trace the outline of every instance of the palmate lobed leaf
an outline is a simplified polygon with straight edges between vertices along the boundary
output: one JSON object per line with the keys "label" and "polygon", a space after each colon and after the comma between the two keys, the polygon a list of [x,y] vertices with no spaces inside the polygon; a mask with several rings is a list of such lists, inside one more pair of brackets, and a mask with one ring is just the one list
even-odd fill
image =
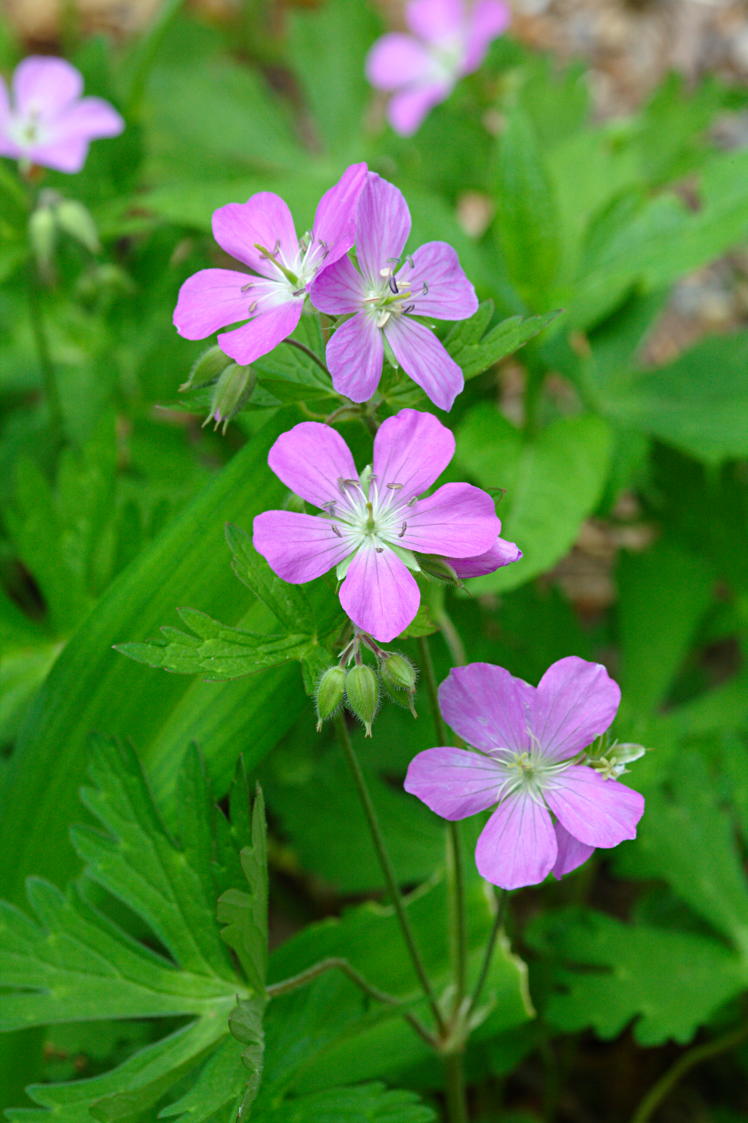
{"label": "palmate lobed leaf", "polygon": [[[0,961],[4,982],[17,988],[4,996],[3,1030],[50,1022],[192,1015],[192,1022],[133,1056],[112,1072],[84,1081],[31,1088],[30,1095],[61,1119],[138,1119],[178,1081],[181,1090],[173,1114],[192,1121],[213,1119],[216,1109],[213,1093],[217,1068],[227,1097],[235,1102],[249,1082],[256,1089],[259,1073],[259,1054],[228,1047],[230,1019],[255,1010],[255,1039],[261,1043],[267,937],[267,892],[263,802],[257,797],[250,816],[240,810],[237,826],[250,832],[240,865],[226,860],[228,821],[212,805],[205,775],[196,752],[185,763],[178,784],[183,843],[171,836],[163,824],[133,749],[99,737],[94,740],[91,773],[95,786],[84,791],[84,801],[106,833],[85,827],[74,830],[74,846],[86,863],[86,875],[128,906],[148,927],[170,958],[139,942],[88,903],[80,892],[66,895],[44,881],[29,881],[28,894],[37,919],[36,923],[11,906],[3,906],[4,933]],[[248,880],[250,890],[232,936],[223,939],[214,913],[217,894],[239,893]],[[254,966],[252,982],[244,981],[234,966],[227,948],[238,944],[238,936],[244,960]],[[241,773],[229,803],[236,809],[250,799]],[[182,1084],[196,1072],[189,1094]],[[19,1109],[10,1118],[29,1118]],[[47,1118],[35,1111],[30,1118]]]}

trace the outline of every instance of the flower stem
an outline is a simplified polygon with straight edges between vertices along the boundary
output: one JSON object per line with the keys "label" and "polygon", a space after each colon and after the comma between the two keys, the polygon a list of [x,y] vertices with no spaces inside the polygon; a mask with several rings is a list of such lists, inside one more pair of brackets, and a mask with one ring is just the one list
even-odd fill
{"label": "flower stem", "polygon": [[[283,342],[297,349],[302,352],[308,357],[330,378],[332,377],[326,365],[312,349],[299,341],[286,337]],[[347,405],[345,408],[349,408]]]}
{"label": "flower stem", "polygon": [[292,991],[310,983],[323,974],[331,970],[340,970],[365,993],[374,1000],[393,1007],[399,1008],[402,1015],[415,1031],[432,1049],[437,1045],[433,1037],[422,1023],[410,1012],[402,1009],[403,1003],[400,999],[378,989],[368,982],[347,960],[337,957],[330,957],[295,975],[268,986],[267,992],[270,997],[275,997]]}
{"label": "flower stem", "polygon": [[662,1102],[682,1077],[692,1068],[703,1061],[735,1047],[748,1037],[748,1024],[743,1024],[718,1038],[690,1049],[675,1062],[652,1087],[642,1100],[631,1119],[631,1123],[647,1123]]}
{"label": "flower stem", "polygon": [[363,772],[352,746],[343,714],[339,713],[336,719],[336,728],[339,740],[351,770],[365,813],[374,845],[385,879],[389,895],[394,908],[415,970],[434,1016],[439,1031],[442,1035],[447,1028],[418,948],[410,921],[402,899],[376,813]]}
{"label": "flower stem", "polygon": [[446,1082],[447,1116],[449,1123],[468,1123],[468,1118],[466,1094],[464,1079],[463,1057],[461,1052],[455,1052],[444,1055],[444,1063]]}
{"label": "flower stem", "polygon": [[487,979],[496,943],[503,929],[508,897],[508,891],[502,889],[497,895],[497,905],[492,928],[486,947],[480,973],[471,997],[467,1015],[468,1019],[477,1006]]}
{"label": "flower stem", "polygon": [[[456,822],[448,822],[448,854],[447,865],[449,877],[451,913],[450,922],[455,980],[455,1010],[459,1009],[465,994],[467,971],[467,926],[465,908],[464,864],[459,826]],[[438,742],[440,746],[448,745],[448,736],[439,706],[436,678],[430,649],[426,637],[421,637],[420,642],[423,674],[429,697]]]}

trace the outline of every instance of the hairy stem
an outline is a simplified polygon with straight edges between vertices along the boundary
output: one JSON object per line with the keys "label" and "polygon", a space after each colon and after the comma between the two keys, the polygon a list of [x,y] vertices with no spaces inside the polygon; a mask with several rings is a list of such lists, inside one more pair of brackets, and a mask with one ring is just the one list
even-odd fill
{"label": "hairy stem", "polygon": [[[308,357],[330,378],[332,377],[328,369],[325,364],[313,350],[299,341],[287,337],[282,341],[286,344],[293,347],[302,352]],[[351,407],[345,406],[345,410]]]}
{"label": "hairy stem", "polygon": [[390,899],[394,907],[411,960],[435,1019],[439,1031],[442,1035],[447,1028],[417,945],[411,924],[403,902],[376,813],[363,772],[352,746],[343,714],[339,713],[336,719],[336,729],[340,743],[352,773],[365,813],[374,845],[385,879]]}
{"label": "hairy stem", "polygon": [[508,891],[503,889],[497,895],[497,905],[492,928],[486,947],[480,973],[471,997],[468,1009],[468,1017],[473,1013],[478,1004],[487,979],[495,947],[503,928],[508,898]]}
{"label": "hairy stem", "polygon": [[403,1001],[373,986],[347,960],[337,957],[329,957],[319,962],[306,970],[279,982],[268,986],[267,992],[270,997],[278,996],[307,985],[326,972],[333,970],[340,970],[365,993],[374,1000],[399,1009],[403,1017],[421,1038],[433,1049],[436,1045],[435,1040],[423,1024],[412,1014],[403,1008]]}
{"label": "hairy stem", "polygon": [[709,1042],[694,1047],[681,1056],[660,1078],[643,1098],[631,1119],[631,1123],[647,1123],[657,1109],[674,1087],[690,1069],[710,1058],[735,1047],[748,1037],[748,1024],[744,1024]]}

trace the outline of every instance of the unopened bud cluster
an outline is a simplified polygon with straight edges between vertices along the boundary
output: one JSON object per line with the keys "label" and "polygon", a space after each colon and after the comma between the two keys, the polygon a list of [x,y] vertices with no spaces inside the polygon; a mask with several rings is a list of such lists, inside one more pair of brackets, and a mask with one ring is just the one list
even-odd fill
{"label": "unopened bud cluster", "polygon": [[586,753],[586,762],[606,779],[617,779],[630,771],[627,765],[641,758],[648,751],[646,747],[635,743],[620,743],[616,741],[612,741],[604,734]]}
{"label": "unopened bud cluster", "polygon": [[[366,737],[372,736],[372,726],[383,695],[407,708],[416,716],[413,702],[417,677],[415,666],[401,653],[385,651],[364,635],[357,635],[343,652],[339,665],[331,667],[322,674],[317,690],[316,705],[318,719],[316,729],[320,731],[325,720],[333,716],[343,705],[363,723]],[[373,652],[377,663],[376,670],[362,659],[361,650],[362,642]]]}
{"label": "unopened bud cluster", "polygon": [[253,393],[256,383],[256,376],[251,366],[242,366],[232,361],[217,345],[210,348],[200,356],[192,367],[187,381],[180,386],[181,392],[213,386],[209,412],[203,423],[204,427],[212,421],[216,430],[220,425],[224,434],[229,423],[244,407]]}

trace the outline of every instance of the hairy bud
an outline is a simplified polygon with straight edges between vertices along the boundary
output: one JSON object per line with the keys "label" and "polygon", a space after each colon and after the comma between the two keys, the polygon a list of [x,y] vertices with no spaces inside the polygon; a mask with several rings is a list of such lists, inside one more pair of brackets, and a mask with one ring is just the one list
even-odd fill
{"label": "hairy bud", "polygon": [[92,253],[96,253],[101,249],[97,228],[89,211],[82,203],[73,199],[62,199],[56,207],[56,216],[60,229]]}
{"label": "hairy bud", "polygon": [[209,415],[203,424],[214,421],[214,430],[221,426],[224,434],[229,423],[241,410],[250,398],[256,384],[256,375],[250,366],[241,366],[233,362],[220,375],[213,391]]}
{"label": "hairy bud", "polygon": [[380,664],[380,672],[383,683],[388,692],[395,701],[407,706],[416,717],[413,702],[417,676],[416,669],[410,661],[400,653],[395,652],[384,655]]}
{"label": "hairy bud", "polygon": [[379,700],[379,687],[376,674],[370,667],[364,664],[359,664],[352,667],[346,674],[345,684],[346,696],[346,703],[351,712],[364,723],[366,737],[372,737],[372,724],[378,708]]}
{"label": "hairy bud", "polygon": [[601,756],[590,761],[591,766],[606,779],[616,779],[630,771],[626,765],[642,757],[648,751],[644,746],[633,743],[615,743]]}
{"label": "hairy bud", "polygon": [[316,705],[318,721],[316,726],[317,732],[321,731],[324,722],[336,712],[343,701],[346,679],[346,673],[340,666],[332,666],[323,673],[318,684],[316,699]]}
{"label": "hairy bud", "polygon": [[42,277],[49,280],[57,241],[57,224],[54,210],[51,206],[43,205],[34,210],[29,219],[29,238],[33,253]]}
{"label": "hairy bud", "polygon": [[233,364],[231,359],[216,345],[203,352],[194,363],[191,369],[187,380],[179,386],[179,390],[184,391],[202,388],[215,382],[224,371]]}

